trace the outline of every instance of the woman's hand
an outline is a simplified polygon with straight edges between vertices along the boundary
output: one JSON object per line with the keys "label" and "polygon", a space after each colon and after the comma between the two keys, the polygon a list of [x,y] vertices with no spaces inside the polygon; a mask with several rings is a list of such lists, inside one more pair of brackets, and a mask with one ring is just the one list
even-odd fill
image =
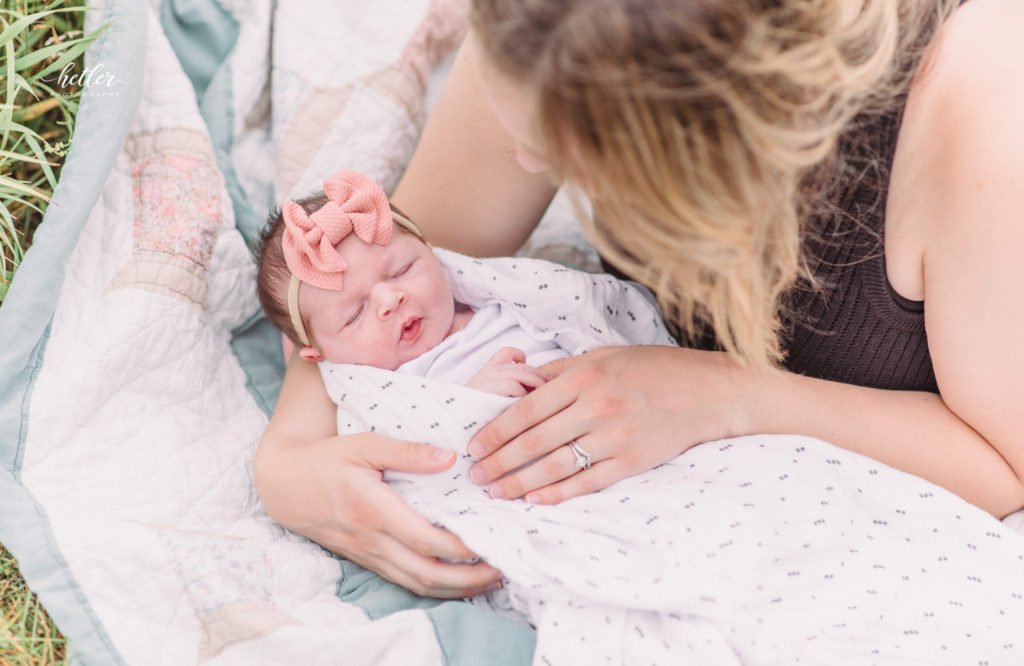
{"label": "woman's hand", "polygon": [[467,387],[507,397],[521,397],[545,383],[545,377],[535,368],[525,364],[526,357],[524,352],[514,347],[504,347],[494,354],[481,369],[466,383]]}
{"label": "woman's hand", "polygon": [[476,556],[453,534],[436,527],[406,505],[382,479],[384,469],[426,474],[447,470],[456,459],[453,452],[367,433],[337,437],[336,406],[329,400],[316,365],[305,361],[293,352],[275,411],[259,445],[254,464],[255,486],[270,515],[284,526],[310,538],[334,552],[406,588],[422,595],[453,598],[469,596],[500,586],[500,573],[487,564],[450,564],[438,559],[469,560]]}
{"label": "woman's hand", "polygon": [[442,562],[439,558],[470,561],[476,557],[454,534],[435,526],[406,505],[382,479],[383,469],[425,474],[437,473],[449,468],[457,456],[451,451],[366,433],[302,443],[263,439],[255,460],[256,489],[272,517],[286,527],[304,535],[332,551],[416,593],[427,596],[454,598],[471,596],[500,587],[500,572],[485,563],[461,564]]}
{"label": "woman's hand", "polygon": [[[741,405],[736,376],[742,369],[723,353],[656,346],[638,347],[610,347],[550,363],[540,368],[550,381],[518,401],[479,432],[470,443],[469,453],[480,459],[470,471],[474,482],[490,485],[491,497],[509,499],[525,495],[529,503],[550,504],[606,487],[623,478],[643,472],[672,459],[695,444],[740,434]],[[592,467],[578,471],[571,441],[591,455]],[[533,460],[533,464],[503,478],[508,473]]]}

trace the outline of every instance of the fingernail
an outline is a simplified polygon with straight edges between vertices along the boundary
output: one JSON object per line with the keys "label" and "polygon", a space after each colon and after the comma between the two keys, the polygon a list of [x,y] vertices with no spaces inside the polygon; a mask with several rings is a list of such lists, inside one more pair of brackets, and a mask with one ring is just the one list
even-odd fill
{"label": "fingernail", "polygon": [[490,496],[495,499],[501,499],[504,495],[503,488],[499,485],[491,485],[489,492]]}
{"label": "fingernail", "polygon": [[529,504],[540,504],[540,497],[538,493],[530,493],[525,496],[524,501]]}
{"label": "fingernail", "polygon": [[486,590],[489,592],[495,591],[504,588],[504,580],[499,580],[488,584]]}
{"label": "fingernail", "polygon": [[439,462],[444,462],[449,460],[455,455],[454,451],[442,449],[435,449],[433,455],[433,459]]}
{"label": "fingernail", "polygon": [[470,471],[471,478],[475,483],[480,484],[484,482],[485,477],[484,472],[481,468],[477,467],[473,467]]}
{"label": "fingernail", "polygon": [[479,458],[483,456],[484,452],[483,445],[477,441],[473,440],[475,441],[471,441],[467,448],[469,454],[475,458]]}

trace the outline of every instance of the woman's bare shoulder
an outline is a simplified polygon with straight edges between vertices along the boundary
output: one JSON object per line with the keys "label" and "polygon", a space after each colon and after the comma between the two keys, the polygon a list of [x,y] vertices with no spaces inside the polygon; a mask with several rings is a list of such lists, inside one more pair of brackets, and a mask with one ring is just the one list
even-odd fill
{"label": "woman's bare shoulder", "polygon": [[[963,230],[955,227],[978,225],[978,214],[988,211],[987,224],[1009,223],[1008,214],[989,196],[982,202],[973,201],[979,193],[1015,186],[1012,181],[1024,170],[1024,78],[1019,73],[1019,63],[1024,61],[1024,3],[1019,0],[971,0],[956,11],[943,27],[915,78],[905,111],[894,161],[887,212],[886,243],[887,266],[893,286],[907,298],[924,299],[924,267],[930,245],[948,240]],[[971,209],[975,215],[952,214]]]}
{"label": "woman's bare shoulder", "polygon": [[[917,90],[913,90],[907,111],[923,121],[913,132],[921,159],[918,167],[935,208],[948,211],[952,200],[1014,183],[1024,169],[1024,80],[1020,73],[1020,63],[1024,61],[1024,3],[1019,0],[973,0],[964,5],[950,18],[937,43],[937,48]],[[958,222],[947,215],[939,215],[954,225]]]}
{"label": "woman's bare shoulder", "polygon": [[1019,260],[1020,247],[1024,247],[1024,122],[1024,78],[1019,75],[1019,63],[1024,61],[1024,4],[1018,0],[971,0],[952,17],[940,38],[931,71],[926,71],[922,87],[911,93],[920,124],[912,131],[917,154],[908,154],[905,162],[916,190],[906,200],[915,202],[907,216],[915,221],[922,254],[921,269],[929,344],[943,397],[956,413],[990,439],[1005,439],[1024,422],[1024,410],[1006,396],[1019,395],[1019,384],[1024,368],[1016,333],[1024,326],[1024,265]]}
{"label": "woman's bare shoulder", "polygon": [[[930,94],[939,95],[951,101],[968,99],[964,92],[996,87],[1010,92],[1024,90],[1024,78],[1019,76],[1019,64],[1024,56],[1024,4],[1018,0],[971,0],[955,11],[942,27],[933,48],[927,57],[915,87],[930,89]],[[986,100],[975,100],[980,104]]]}

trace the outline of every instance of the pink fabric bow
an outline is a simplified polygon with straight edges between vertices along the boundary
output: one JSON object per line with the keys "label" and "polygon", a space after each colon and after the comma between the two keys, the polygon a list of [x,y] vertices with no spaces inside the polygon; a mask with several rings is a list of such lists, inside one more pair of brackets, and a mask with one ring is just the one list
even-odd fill
{"label": "pink fabric bow", "polygon": [[341,290],[347,264],[334,246],[353,232],[366,244],[388,245],[393,227],[393,220],[387,197],[381,188],[367,176],[354,171],[338,171],[324,180],[324,191],[329,201],[311,215],[307,215],[302,206],[292,201],[285,201],[282,207],[285,229],[283,237],[283,253],[289,269],[299,280],[327,290]]}

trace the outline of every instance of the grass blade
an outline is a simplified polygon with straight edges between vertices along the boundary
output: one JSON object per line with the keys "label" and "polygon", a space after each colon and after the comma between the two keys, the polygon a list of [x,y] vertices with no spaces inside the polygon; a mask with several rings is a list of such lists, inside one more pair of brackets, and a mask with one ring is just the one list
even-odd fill
{"label": "grass blade", "polygon": [[49,202],[50,198],[47,194],[31,187],[19,181],[5,177],[0,177],[0,191],[10,191],[23,193],[43,200]]}
{"label": "grass blade", "polygon": [[25,134],[24,138],[34,152],[34,157],[27,157],[23,158],[30,163],[37,164],[45,175],[51,191],[56,189],[57,185],[57,180],[51,168],[50,164],[45,158],[45,152],[38,142],[31,136]]}
{"label": "grass blade", "polygon": [[25,122],[32,120],[39,116],[60,105],[60,99],[56,97],[49,97],[33,104],[20,110],[14,114],[18,121]]}
{"label": "grass blade", "polygon": [[[48,15],[64,11],[72,11],[66,8],[39,12],[23,16],[7,26],[0,34],[0,45],[4,45],[10,42],[24,32],[31,24]],[[14,15],[19,15],[12,12],[8,12]]]}
{"label": "grass blade", "polygon": [[39,140],[44,141],[43,137],[29,127],[13,121],[9,122],[9,129],[13,130],[25,136],[31,136]]}
{"label": "grass blade", "polygon": [[[0,158],[11,159],[16,160],[20,162],[24,162],[41,165],[46,164],[50,164],[43,158],[29,156],[12,151],[0,150]],[[0,163],[0,167],[4,166],[6,162]],[[37,142],[35,146],[39,146]]]}
{"label": "grass blade", "polygon": [[[12,42],[8,41],[4,46],[5,52],[7,58],[6,87],[7,100],[10,102],[15,99],[15,77],[16,73],[14,69],[14,46]],[[3,127],[3,132],[0,136],[0,149],[6,146],[9,133],[9,128],[13,115],[13,106],[8,108],[6,104],[0,111],[0,123]]]}
{"label": "grass blade", "polygon": [[[30,81],[41,79],[53,72],[63,69],[67,64],[72,62],[82,55],[87,48],[105,28],[100,28],[96,32],[78,40],[46,47],[48,54],[37,58],[36,52],[22,60],[29,60],[29,64],[25,66],[26,68],[39,62],[43,61],[57,53],[61,53],[61,49],[67,49],[53,63],[31,77]],[[19,61],[18,72],[23,69]]]}
{"label": "grass blade", "polygon": [[50,65],[31,77],[30,80],[36,80],[41,79],[55,71],[61,70],[64,66],[80,57],[89,46],[111,25],[109,23],[98,28],[88,35],[76,40],[69,42],[71,45],[67,52]]}

